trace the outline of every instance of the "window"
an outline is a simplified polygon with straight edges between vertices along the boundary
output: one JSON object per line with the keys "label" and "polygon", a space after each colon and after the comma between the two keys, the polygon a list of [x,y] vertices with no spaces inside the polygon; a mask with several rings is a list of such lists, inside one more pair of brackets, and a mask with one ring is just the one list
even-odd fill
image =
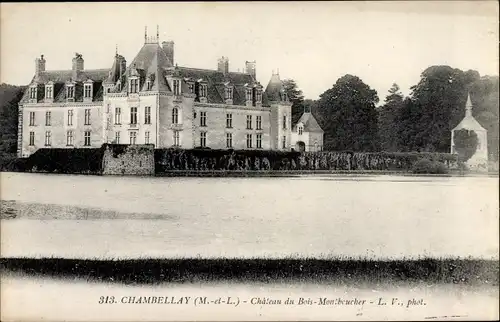
{"label": "window", "polygon": [[68,110],[67,119],[67,124],[68,126],[72,126],[73,124],[73,110]]}
{"label": "window", "polygon": [[149,106],[145,107],[145,124],[151,124],[151,108],[152,107]]}
{"label": "window", "polygon": [[91,111],[90,109],[85,109],[85,120],[84,125],[90,125]]}
{"label": "window", "polygon": [[131,107],[130,118],[130,124],[134,125],[137,124],[137,107]]}
{"label": "window", "polygon": [[261,130],[262,128],[262,120],[261,116],[256,116],[256,128],[257,130]]}
{"label": "window", "polygon": [[195,87],[193,83],[190,83],[189,86],[189,91],[192,95],[194,93],[195,89]]}
{"label": "window", "polygon": [[47,87],[46,85],[46,98],[50,99],[53,98],[53,87],[52,85],[48,85]]}
{"label": "window", "polygon": [[173,81],[173,87],[174,95],[180,95],[181,93],[180,80],[176,79],[174,80]]}
{"label": "window", "polygon": [[30,132],[29,140],[29,144],[30,146],[34,146],[35,137],[35,133],[34,132]]}
{"label": "window", "polygon": [[287,101],[287,94],[288,93],[284,92],[282,94],[282,99],[283,101]]}
{"label": "window", "polygon": [[260,103],[262,100],[262,94],[261,90],[256,88],[257,89],[254,89],[255,96],[254,105],[257,103]]}
{"label": "window", "polygon": [[29,125],[32,126],[36,125],[35,124],[35,112],[30,112],[30,121]]}
{"label": "window", "polygon": [[246,142],[247,148],[252,148],[252,134],[247,134],[246,137]]}
{"label": "window", "polygon": [[148,91],[152,89],[153,83],[154,82],[150,79],[148,79],[146,83],[146,87]]}
{"label": "window", "polygon": [[207,97],[207,85],[203,84],[199,87],[200,94],[199,92],[199,96],[201,97]]}
{"label": "window", "polygon": [[173,140],[174,144],[172,145],[176,146],[180,146],[180,131],[173,131]]}
{"label": "window", "polygon": [[84,87],[84,98],[91,98],[92,96],[92,85],[90,84],[85,84]]}
{"label": "window", "polygon": [[232,114],[226,114],[226,127],[228,128],[232,128]]}
{"label": "window", "polygon": [[206,125],[206,112],[200,112],[200,126],[205,127]]}
{"label": "window", "polygon": [[115,123],[116,125],[120,125],[121,123],[121,109],[120,107],[116,107],[115,110]]}
{"label": "window", "polygon": [[85,131],[84,134],[84,146],[90,146],[91,144],[91,132],[89,131]]}
{"label": "window", "polygon": [[138,83],[138,79],[136,78],[131,78],[130,81],[130,93],[136,93],[138,92],[138,88],[139,84]]}
{"label": "window", "polygon": [[51,133],[50,131],[46,131],[45,134],[45,146],[51,146]]}
{"label": "window", "polygon": [[130,143],[131,145],[136,144],[137,134],[137,132],[130,132]]}
{"label": "window", "polygon": [[66,94],[67,98],[74,98],[74,85],[68,85],[66,89]]}
{"label": "window", "polygon": [[303,128],[304,127],[300,126],[298,128],[298,135],[302,135],[303,133]]}
{"label": "window", "polygon": [[120,132],[115,132],[115,142],[116,144],[120,144]]}
{"label": "window", "polygon": [[172,124],[179,124],[178,112],[178,108],[173,108],[172,113]]}
{"label": "window", "polygon": [[145,144],[149,144],[150,142],[150,133],[151,132],[147,131],[145,133]]}
{"label": "window", "polygon": [[67,130],[67,144],[65,145],[69,146],[73,146],[74,142],[74,136],[73,131],[69,130],[68,132]]}
{"label": "window", "polygon": [[226,147],[228,148],[232,148],[232,133],[226,133]]}
{"label": "window", "polygon": [[45,122],[46,120],[45,124],[46,126],[50,126],[51,124],[51,112],[49,111],[47,111],[45,117]]}
{"label": "window", "polygon": [[201,132],[200,135],[200,146],[202,147],[206,147],[206,132]]}
{"label": "window", "polygon": [[252,99],[252,89],[247,89],[246,92],[246,101],[251,101]]}
{"label": "window", "polygon": [[246,129],[252,129],[252,117],[251,115],[247,115],[246,124]]}
{"label": "window", "polygon": [[231,99],[233,99],[233,88],[231,87],[226,87],[225,90],[225,98],[226,100]]}
{"label": "window", "polygon": [[282,148],[285,149],[286,147],[286,136],[283,136],[282,144]]}
{"label": "window", "polygon": [[262,148],[262,134],[257,134],[256,137],[256,147],[258,148]]}
{"label": "window", "polygon": [[31,87],[30,90],[29,95],[31,100],[32,99],[36,99],[37,97],[37,88],[35,87]]}
{"label": "window", "polygon": [[106,109],[106,113],[109,113],[110,111],[110,104],[107,104]]}
{"label": "window", "polygon": [[287,119],[286,115],[283,115],[283,129],[286,129],[287,128],[287,124],[285,123],[287,123]]}

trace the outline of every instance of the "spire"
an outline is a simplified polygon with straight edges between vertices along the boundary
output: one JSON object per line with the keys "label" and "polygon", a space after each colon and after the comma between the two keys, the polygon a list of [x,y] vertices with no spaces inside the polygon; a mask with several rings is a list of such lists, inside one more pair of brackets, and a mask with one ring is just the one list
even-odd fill
{"label": "spire", "polygon": [[145,43],[147,43],[147,26],[145,26],[144,42]]}
{"label": "spire", "polygon": [[115,56],[118,56],[118,46],[116,43],[115,52]]}
{"label": "spire", "polygon": [[465,116],[468,117],[472,117],[472,105],[470,97],[470,93],[468,93],[468,96],[466,104],[466,111]]}
{"label": "spire", "polygon": [[159,42],[159,25],[157,25],[157,42]]}

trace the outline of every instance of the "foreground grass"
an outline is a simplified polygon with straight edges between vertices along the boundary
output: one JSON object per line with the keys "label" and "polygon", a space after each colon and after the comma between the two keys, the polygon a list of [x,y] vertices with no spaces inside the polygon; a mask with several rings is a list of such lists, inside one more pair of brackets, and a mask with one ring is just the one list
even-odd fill
{"label": "foreground grass", "polygon": [[254,258],[250,259],[221,258],[217,259],[189,258],[165,259],[129,259],[123,260],[40,258],[0,258],[0,272],[42,277],[77,279],[84,279],[88,281],[111,282],[130,284],[186,283],[227,281],[246,282],[333,282],[343,284],[371,284],[414,283],[437,284],[499,285],[499,261],[478,259],[439,259],[427,258],[411,260],[335,259],[316,259],[312,258],[296,259],[289,258],[277,259]]}

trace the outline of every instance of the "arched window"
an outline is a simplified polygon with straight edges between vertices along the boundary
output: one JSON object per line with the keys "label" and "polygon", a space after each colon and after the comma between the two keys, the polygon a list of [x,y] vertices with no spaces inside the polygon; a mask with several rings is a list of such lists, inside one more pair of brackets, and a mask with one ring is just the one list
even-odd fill
{"label": "arched window", "polygon": [[174,124],[178,124],[178,108],[173,108],[172,113],[172,123]]}

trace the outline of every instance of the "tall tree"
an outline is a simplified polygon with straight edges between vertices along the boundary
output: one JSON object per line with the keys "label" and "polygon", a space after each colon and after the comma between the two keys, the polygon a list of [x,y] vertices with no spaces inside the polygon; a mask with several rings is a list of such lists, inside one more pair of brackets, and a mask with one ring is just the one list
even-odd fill
{"label": "tall tree", "polygon": [[472,71],[463,72],[463,71],[446,66],[431,66],[424,71],[418,84],[412,87],[412,103],[407,102],[414,107],[418,107],[419,110],[412,113],[412,123],[406,122],[412,129],[405,129],[406,133],[414,132],[415,137],[407,138],[411,141],[406,143],[406,149],[410,148],[417,151],[444,152],[450,152],[451,129],[456,126],[464,115],[464,108],[468,91],[473,83],[479,79],[479,73]]}
{"label": "tall tree", "polygon": [[18,113],[18,104],[24,93],[25,87],[16,86],[5,84],[0,84],[0,157],[5,154],[15,154],[17,149]]}
{"label": "tall tree", "polygon": [[379,149],[377,118],[377,112],[374,107],[378,101],[377,92],[364,83],[359,77],[351,75],[345,75],[337,80],[333,87],[320,95],[317,108],[321,125],[325,131],[324,144],[326,150],[375,151]]}
{"label": "tall tree", "polygon": [[402,107],[404,98],[398,85],[395,82],[389,90],[389,93],[385,100],[385,104],[378,108],[378,126],[381,149],[384,151],[398,151],[398,122],[397,117]]}
{"label": "tall tree", "polygon": [[473,115],[478,121],[487,131],[487,144],[490,161],[491,160],[497,161],[499,157],[499,76],[484,76],[473,83],[470,90],[473,107],[472,111]]}
{"label": "tall tree", "polygon": [[290,101],[292,104],[292,123],[295,124],[301,116],[304,111],[304,96],[302,92],[298,87],[297,83],[292,79],[284,79],[283,82],[284,88]]}

